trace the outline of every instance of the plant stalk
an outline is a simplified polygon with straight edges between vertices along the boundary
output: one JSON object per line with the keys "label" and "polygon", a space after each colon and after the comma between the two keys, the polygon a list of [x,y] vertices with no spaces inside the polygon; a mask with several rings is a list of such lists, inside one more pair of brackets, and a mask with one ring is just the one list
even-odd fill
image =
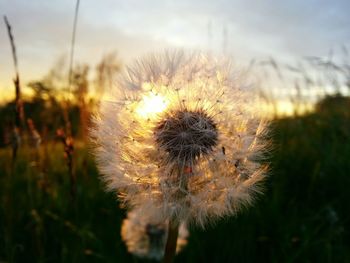
{"label": "plant stalk", "polygon": [[177,242],[179,229],[179,224],[177,221],[171,220],[169,221],[168,230],[168,235],[166,244],[164,257],[163,259],[163,263],[172,263],[176,253]]}

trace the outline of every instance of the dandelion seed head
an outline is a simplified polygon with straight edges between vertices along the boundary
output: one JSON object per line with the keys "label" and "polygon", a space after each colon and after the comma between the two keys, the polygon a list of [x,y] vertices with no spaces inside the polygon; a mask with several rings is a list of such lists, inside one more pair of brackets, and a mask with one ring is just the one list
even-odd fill
{"label": "dandelion seed head", "polygon": [[[122,239],[125,243],[129,252],[139,257],[157,260],[161,260],[163,258],[168,232],[168,226],[167,222],[153,221],[148,218],[138,210],[129,211],[126,220],[125,218],[122,224],[121,233]],[[179,253],[187,243],[187,239],[189,234],[185,224],[181,224],[179,230],[176,252]]]}
{"label": "dandelion seed head", "polygon": [[182,168],[186,165],[192,166],[192,163],[202,155],[210,153],[217,142],[218,138],[218,133],[216,129],[216,125],[212,119],[202,110],[192,111],[184,110],[180,110],[165,117],[158,125],[155,129],[155,135],[156,141],[159,147],[168,154],[168,162],[177,162]]}
{"label": "dandelion seed head", "polygon": [[95,125],[91,133],[96,145],[96,155],[98,167],[109,190],[121,192],[121,200],[129,207],[142,207],[144,213],[150,217],[154,214],[163,220],[191,221],[203,226],[208,220],[213,220],[228,215],[234,215],[241,209],[252,204],[256,195],[261,192],[261,185],[267,168],[259,162],[266,152],[266,122],[261,116],[257,97],[251,86],[247,84],[244,74],[227,61],[200,54],[191,54],[179,51],[153,55],[135,62],[132,66],[128,67],[118,80],[110,101],[102,101],[98,115],[94,119]]}

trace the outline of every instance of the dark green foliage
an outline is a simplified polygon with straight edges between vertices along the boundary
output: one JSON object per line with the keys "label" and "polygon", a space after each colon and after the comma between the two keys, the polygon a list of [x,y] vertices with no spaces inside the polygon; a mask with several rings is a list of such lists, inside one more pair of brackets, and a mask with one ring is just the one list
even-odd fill
{"label": "dark green foliage", "polygon": [[[63,115],[64,111],[59,101],[53,98],[46,100],[39,98],[35,98],[31,101],[26,101],[24,104],[25,119],[31,118],[34,122],[36,128],[45,140],[53,140],[56,136],[56,130],[65,126]],[[15,107],[14,103],[9,103],[0,107],[0,123],[3,123],[0,127],[0,147],[4,147],[10,143],[10,138],[13,125],[14,116],[15,112],[14,111]],[[74,137],[79,136],[80,120],[79,118],[81,109],[77,104],[71,104],[69,111],[69,116],[72,126],[72,133]]]}
{"label": "dark green foliage", "polygon": [[[274,148],[270,156],[271,170],[266,183],[265,195],[261,196],[254,207],[248,209],[235,218],[226,218],[204,230],[192,227],[188,245],[176,258],[175,262],[344,262],[350,262],[350,230],[349,226],[350,214],[349,204],[350,198],[350,117],[349,99],[342,98],[342,103],[331,103],[329,98],[318,104],[317,112],[299,117],[276,120],[272,124],[272,136]],[[10,165],[10,149],[0,151],[0,159],[0,199],[1,203],[0,218],[0,261],[11,262],[144,262],[129,255],[120,238],[120,225],[126,211],[120,210],[113,194],[106,194],[98,178],[98,173],[86,146],[76,143],[75,162],[75,170],[78,180],[77,198],[75,203],[69,198],[69,181],[61,144],[50,143],[47,150],[48,154],[47,159],[38,167],[31,165],[32,154],[28,148],[21,148],[17,162],[13,171]],[[337,110],[333,110],[335,105],[346,105]],[[41,158],[45,156],[42,146]]]}

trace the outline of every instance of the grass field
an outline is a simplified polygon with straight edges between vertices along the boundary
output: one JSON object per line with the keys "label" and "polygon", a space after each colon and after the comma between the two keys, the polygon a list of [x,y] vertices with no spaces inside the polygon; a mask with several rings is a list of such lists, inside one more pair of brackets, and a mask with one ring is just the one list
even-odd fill
{"label": "grass field", "polygon": [[[350,205],[350,108],[343,108],[339,111],[312,113],[304,116],[279,119],[272,123],[272,137],[274,148],[270,157],[271,171],[266,182],[266,194],[260,197],[255,206],[243,212],[236,218],[226,218],[203,230],[195,227],[191,228],[188,246],[176,258],[176,262],[350,262]],[[69,178],[63,154],[63,146],[59,143],[42,144],[40,151],[41,161],[40,166],[35,163],[35,154],[29,148],[21,147],[16,164],[11,168],[11,149],[1,149],[0,154],[0,198],[1,202],[0,219],[0,262],[146,262],[129,255],[120,237],[120,226],[126,212],[119,208],[114,195],[104,193],[92,156],[88,153],[88,147],[82,144],[76,144],[74,170],[77,176],[77,193],[76,200],[72,200],[69,193]]]}

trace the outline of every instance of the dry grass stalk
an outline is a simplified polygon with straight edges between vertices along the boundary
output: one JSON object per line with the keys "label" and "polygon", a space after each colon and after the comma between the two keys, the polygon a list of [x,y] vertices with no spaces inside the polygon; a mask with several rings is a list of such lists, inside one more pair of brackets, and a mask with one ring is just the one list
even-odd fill
{"label": "dry grass stalk", "polygon": [[73,170],[73,162],[74,142],[72,136],[65,134],[64,130],[63,129],[59,129],[55,132],[58,138],[62,143],[64,147],[65,158],[66,160],[69,175],[70,179],[70,193],[72,200],[75,200],[76,194],[76,178],[75,174]]}
{"label": "dry grass stalk", "polygon": [[[64,154],[66,159],[70,181],[70,193],[72,200],[75,200],[76,192],[76,175],[74,174],[73,167],[74,140],[73,140],[71,128],[71,124],[69,116],[69,107],[70,109],[69,96],[63,109],[63,112],[65,124],[65,131],[62,129],[58,129],[56,132],[57,137],[60,139],[63,144],[64,148]],[[68,92],[70,96],[70,93],[72,78],[74,54],[75,39],[76,33],[76,28],[78,15],[79,5],[80,0],[77,0],[76,4],[72,36],[71,46],[70,61],[68,77]]]}
{"label": "dry grass stalk", "polygon": [[6,16],[4,16],[4,20],[7,30],[11,46],[12,53],[14,64],[15,74],[15,78],[13,79],[15,87],[15,113],[13,133],[12,140],[12,163],[15,163],[16,158],[18,149],[21,141],[20,137],[21,133],[21,127],[23,127],[24,117],[23,103],[21,99],[21,90],[19,73],[18,66],[18,61],[16,52],[16,48],[13,35],[11,26]]}

